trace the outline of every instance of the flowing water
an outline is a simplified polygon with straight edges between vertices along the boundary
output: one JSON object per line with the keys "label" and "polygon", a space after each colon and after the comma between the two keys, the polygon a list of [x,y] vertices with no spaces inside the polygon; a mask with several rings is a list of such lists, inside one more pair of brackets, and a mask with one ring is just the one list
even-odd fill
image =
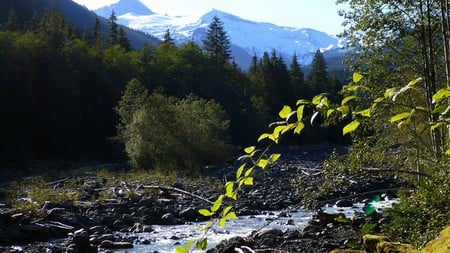
{"label": "flowing water", "polygon": [[[298,211],[281,211],[277,212],[269,212],[260,215],[242,216],[237,219],[229,221],[223,229],[214,225],[207,235],[209,248],[213,247],[223,240],[238,236],[244,237],[250,235],[252,231],[260,229],[264,227],[278,228],[283,231],[292,230],[303,230],[314,215],[314,212]],[[205,222],[182,225],[166,226],[151,226],[155,231],[148,233],[141,233],[126,235],[122,234],[121,236],[131,236],[141,243],[136,243],[133,249],[119,250],[114,252],[144,253],[153,252],[166,253],[173,252],[177,244],[186,245],[189,240],[198,239],[201,235],[199,231],[200,226],[206,224]],[[397,201],[394,199],[385,199],[383,200],[374,200],[367,205],[363,203],[357,203],[352,207],[338,207],[335,205],[328,205],[324,206],[324,210],[328,213],[343,213],[346,217],[350,218],[354,216],[356,212],[363,212],[363,210],[372,210],[381,211],[385,208],[391,207]]]}

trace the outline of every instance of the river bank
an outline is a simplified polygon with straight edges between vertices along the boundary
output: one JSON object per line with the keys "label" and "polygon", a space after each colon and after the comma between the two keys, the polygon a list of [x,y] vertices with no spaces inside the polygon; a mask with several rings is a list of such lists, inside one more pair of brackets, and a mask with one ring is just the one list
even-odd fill
{"label": "river bank", "polygon": [[[169,185],[162,185],[158,182],[134,181],[121,180],[111,184],[111,179],[98,174],[94,171],[77,176],[78,188],[83,194],[75,201],[67,201],[58,203],[46,202],[40,208],[39,215],[27,212],[15,212],[7,205],[1,204],[0,211],[0,252],[97,252],[101,249],[105,252],[117,249],[125,249],[131,253],[134,245],[153,243],[132,235],[138,233],[154,231],[154,225],[170,225],[183,224],[205,220],[196,210],[210,206],[209,201],[213,201],[217,195],[222,193],[221,183],[229,178],[233,178],[236,167],[232,164],[208,167],[208,175],[199,180],[178,178]],[[302,198],[297,192],[298,185],[292,184],[292,179],[300,178],[314,184],[314,180],[320,180],[321,164],[325,158],[335,147],[318,146],[305,148],[297,147],[284,150],[282,159],[271,168],[270,172],[257,178],[254,186],[245,188],[235,205],[238,215],[255,215],[275,210],[299,210],[302,206]],[[274,249],[286,252],[326,252],[332,249],[342,247],[360,237],[359,231],[366,222],[380,222],[380,217],[375,215],[370,217],[361,216],[351,222],[337,222],[334,216],[319,212],[305,229],[287,232],[272,230],[257,233],[245,238],[236,238],[220,245],[210,252],[229,252],[234,247],[245,247],[265,249]],[[393,178],[373,178],[361,178],[353,186],[322,198],[334,199],[355,194],[359,188],[363,191],[380,189],[395,188],[397,183]],[[366,195],[353,198],[340,200],[337,204],[341,207],[352,207],[356,201],[365,201]],[[95,195],[108,191],[108,198],[98,198],[93,201]],[[52,187],[60,187],[65,181],[59,181]]]}

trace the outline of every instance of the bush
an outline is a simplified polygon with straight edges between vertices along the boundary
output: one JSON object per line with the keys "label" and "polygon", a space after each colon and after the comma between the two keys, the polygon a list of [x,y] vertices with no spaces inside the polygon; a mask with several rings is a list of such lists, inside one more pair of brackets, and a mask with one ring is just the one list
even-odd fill
{"label": "bush", "polygon": [[212,100],[206,100],[190,95],[183,99],[167,97],[160,92],[155,92],[147,96],[147,90],[134,78],[128,85],[116,110],[120,117],[120,123],[118,127],[118,139],[125,144],[125,150],[129,158],[129,162],[133,168],[156,168],[175,169],[179,168],[194,169],[202,165],[225,159],[231,149],[227,143],[226,133],[229,123],[225,118],[225,113],[221,106]]}

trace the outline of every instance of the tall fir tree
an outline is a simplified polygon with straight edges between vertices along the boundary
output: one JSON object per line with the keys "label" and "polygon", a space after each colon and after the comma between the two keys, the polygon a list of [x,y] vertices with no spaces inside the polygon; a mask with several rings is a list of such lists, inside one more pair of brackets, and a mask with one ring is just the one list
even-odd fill
{"label": "tall fir tree", "polygon": [[118,43],[119,35],[117,20],[118,20],[115,14],[114,10],[113,10],[108,20],[109,27],[108,34],[109,44],[110,46],[114,45]]}
{"label": "tall fir tree", "polygon": [[132,49],[131,43],[130,42],[126,34],[124,29],[121,26],[119,29],[119,33],[118,42],[125,50],[127,52],[131,51]]}
{"label": "tall fir tree", "polygon": [[208,27],[206,34],[206,38],[203,42],[203,48],[208,55],[215,61],[216,67],[224,64],[230,60],[231,51],[230,50],[230,41],[228,36],[224,28],[222,21],[216,16],[214,16],[212,21]]}
{"label": "tall fir tree", "polygon": [[323,55],[320,50],[317,50],[314,56],[312,63],[312,68],[310,73],[308,76],[307,81],[308,87],[310,90],[311,94],[315,94],[316,95],[325,92],[329,92],[326,90],[328,83],[327,65]]}
{"label": "tall fir tree", "polygon": [[172,37],[169,29],[167,29],[165,35],[164,34],[164,38],[163,42],[165,43],[174,44],[174,41]]}
{"label": "tall fir tree", "polygon": [[102,46],[102,39],[101,30],[100,21],[98,17],[99,16],[96,16],[94,26],[92,30],[93,34],[93,42],[94,44],[97,48],[101,48]]}
{"label": "tall fir tree", "polygon": [[20,27],[19,25],[18,18],[16,12],[14,8],[11,8],[9,12],[8,13],[8,17],[6,25],[6,29],[10,31],[18,31]]}
{"label": "tall fir tree", "polygon": [[289,73],[291,85],[292,85],[293,93],[293,97],[296,99],[305,98],[309,98],[310,96],[307,92],[304,79],[304,73],[299,63],[298,64],[298,59],[296,54],[294,54],[290,67]]}

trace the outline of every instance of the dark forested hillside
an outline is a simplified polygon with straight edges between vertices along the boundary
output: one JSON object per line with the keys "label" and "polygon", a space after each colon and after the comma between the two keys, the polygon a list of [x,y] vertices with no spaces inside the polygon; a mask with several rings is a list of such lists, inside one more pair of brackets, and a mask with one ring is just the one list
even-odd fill
{"label": "dark forested hillside", "polygon": [[[226,148],[228,144],[243,145],[253,142],[270,121],[274,119],[283,103],[294,103],[297,98],[310,96],[312,84],[304,81],[302,67],[296,63],[295,71],[290,70],[287,63],[275,52],[261,59],[254,58],[251,73],[244,73],[232,60],[229,53],[229,41],[219,19],[208,30],[209,38],[203,42],[207,47],[191,42],[176,46],[171,39],[169,30],[164,42],[157,44],[148,43],[141,47],[130,47],[132,35],[116,23],[113,15],[106,21],[98,19],[89,11],[68,1],[56,1],[56,8],[52,8],[49,1],[20,1],[1,1],[0,40],[0,114],[4,120],[0,127],[0,158],[21,166],[43,159],[99,159],[106,157],[121,157],[117,150],[126,149],[111,140],[119,140],[121,145],[136,141],[147,149],[134,151],[139,156],[152,156],[147,147],[162,147],[154,142],[158,138],[166,144],[171,137],[173,148],[164,157],[173,156],[177,163],[187,166],[194,166],[189,160],[196,157],[196,164],[202,164],[200,157],[206,158],[205,148],[212,152],[219,142]],[[134,105],[124,114],[116,115],[117,107],[123,99],[126,85],[132,80],[138,80],[149,97],[143,97],[141,105]],[[322,89],[335,92],[335,82],[321,84]],[[181,114],[175,119],[159,114],[163,108],[174,114]],[[165,107],[155,108],[155,104],[147,101],[157,98]],[[319,136],[304,139],[315,142],[324,140]],[[217,138],[211,147],[200,143]],[[156,124],[166,129],[152,129]],[[326,66],[322,65],[321,71],[326,74]],[[214,29],[223,30],[219,34]]]}
{"label": "dark forested hillside", "polygon": [[[92,24],[95,22],[96,14],[70,0],[2,0],[0,3],[0,23],[6,22],[8,17],[8,13],[11,8],[15,9],[18,18],[21,23],[27,22],[31,16],[35,14],[39,16],[43,14],[46,9],[48,10],[53,8],[53,6],[64,16],[67,21],[74,25],[79,33],[88,36],[92,36]],[[145,44],[156,44],[161,42],[158,39],[154,37],[135,30],[124,27],[124,29],[128,37],[134,48],[140,48]],[[106,33],[108,26],[107,19],[100,17],[99,18],[102,30]]]}

